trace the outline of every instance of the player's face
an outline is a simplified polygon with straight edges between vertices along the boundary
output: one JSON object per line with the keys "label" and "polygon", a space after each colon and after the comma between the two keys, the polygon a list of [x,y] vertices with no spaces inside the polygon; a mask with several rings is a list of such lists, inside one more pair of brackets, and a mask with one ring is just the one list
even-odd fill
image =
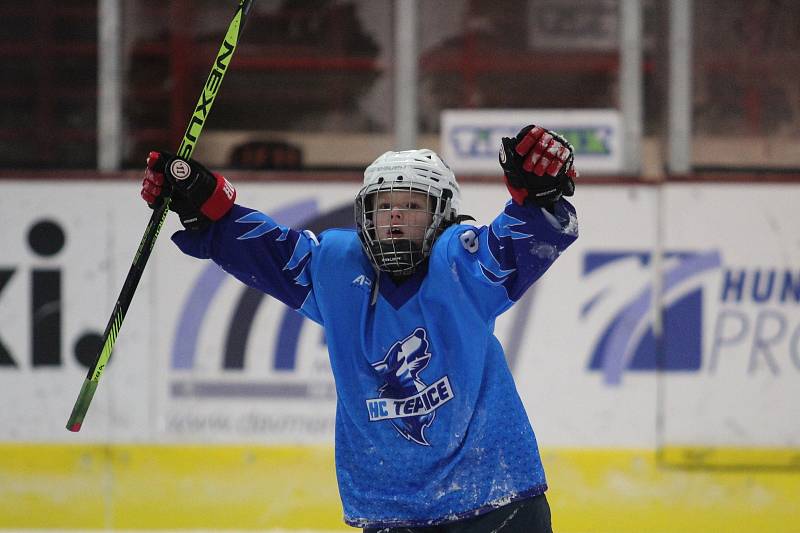
{"label": "player's face", "polygon": [[432,216],[428,203],[428,195],[420,192],[406,191],[377,192],[376,198],[374,219],[378,240],[383,241],[395,239],[407,239],[421,246],[427,227],[432,223]]}

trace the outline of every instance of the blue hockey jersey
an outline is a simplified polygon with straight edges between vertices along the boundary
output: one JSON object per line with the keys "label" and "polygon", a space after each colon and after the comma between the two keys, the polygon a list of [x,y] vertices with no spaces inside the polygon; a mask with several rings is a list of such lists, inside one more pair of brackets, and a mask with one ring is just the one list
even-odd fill
{"label": "blue hockey jersey", "polygon": [[399,285],[372,267],[354,230],[330,229],[317,236],[281,226],[263,213],[237,205],[228,214],[202,232],[180,231],[172,237],[185,254],[211,259],[244,283],[270,294],[324,327],[337,394],[335,449],[337,477],[346,523],[356,527],[428,526],[486,512],[514,500],[543,493],[547,487],[535,436],[517,391],[502,348],[493,333],[496,316],[507,310],[577,237],[577,222],[573,206],[563,199],[556,204],[555,214],[510,202],[489,226],[452,225],[436,240],[426,267]]}

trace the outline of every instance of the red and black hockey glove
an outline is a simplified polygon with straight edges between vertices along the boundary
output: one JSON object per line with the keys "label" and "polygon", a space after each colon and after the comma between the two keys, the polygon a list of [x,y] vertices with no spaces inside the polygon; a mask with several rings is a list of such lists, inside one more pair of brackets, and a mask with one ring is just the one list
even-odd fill
{"label": "red and black hockey glove", "polygon": [[221,175],[211,172],[195,160],[186,160],[167,152],[151,151],[148,156],[141,192],[141,196],[152,209],[158,207],[166,196],[171,196],[170,210],[176,212],[185,228],[195,230],[203,229],[226,214],[232,207],[236,197],[236,192],[232,184]]}
{"label": "red and black hockey glove", "polygon": [[568,141],[558,134],[537,126],[529,125],[522,129],[515,138],[503,137],[499,155],[501,167],[504,171],[506,184],[515,202],[522,205],[527,201],[548,209],[563,196],[573,196],[575,187],[574,180],[578,176],[573,166],[574,156],[574,149]]}

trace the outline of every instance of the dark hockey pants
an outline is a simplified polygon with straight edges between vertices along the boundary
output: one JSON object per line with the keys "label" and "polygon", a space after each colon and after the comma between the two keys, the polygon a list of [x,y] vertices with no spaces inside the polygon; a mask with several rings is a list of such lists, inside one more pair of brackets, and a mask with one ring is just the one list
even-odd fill
{"label": "dark hockey pants", "polygon": [[363,529],[364,533],[552,533],[551,518],[549,505],[544,494],[532,498],[516,501],[480,516],[467,518],[457,521],[430,527],[369,528]]}

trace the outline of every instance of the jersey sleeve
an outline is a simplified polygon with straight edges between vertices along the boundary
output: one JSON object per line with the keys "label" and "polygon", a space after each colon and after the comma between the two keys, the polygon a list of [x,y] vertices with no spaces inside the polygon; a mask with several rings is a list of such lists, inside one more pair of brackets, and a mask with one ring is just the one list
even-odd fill
{"label": "jersey sleeve", "polygon": [[458,264],[466,276],[461,282],[476,305],[482,308],[487,317],[496,317],[516,302],[533,283],[541,277],[560,255],[578,237],[578,224],[575,209],[567,200],[560,199],[555,205],[552,213],[542,208],[527,205],[521,206],[510,200],[506,205],[502,213],[494,219],[490,225],[477,228],[462,225],[448,243],[449,262]]}
{"label": "jersey sleeve", "polygon": [[171,238],[184,253],[200,259],[211,259],[227,272],[245,284],[272,296],[316,322],[323,323],[313,296],[311,277],[312,250],[320,245],[317,237],[310,231],[300,231],[279,225],[271,218],[263,213],[235,204],[228,214],[202,231],[181,230],[175,233]]}

